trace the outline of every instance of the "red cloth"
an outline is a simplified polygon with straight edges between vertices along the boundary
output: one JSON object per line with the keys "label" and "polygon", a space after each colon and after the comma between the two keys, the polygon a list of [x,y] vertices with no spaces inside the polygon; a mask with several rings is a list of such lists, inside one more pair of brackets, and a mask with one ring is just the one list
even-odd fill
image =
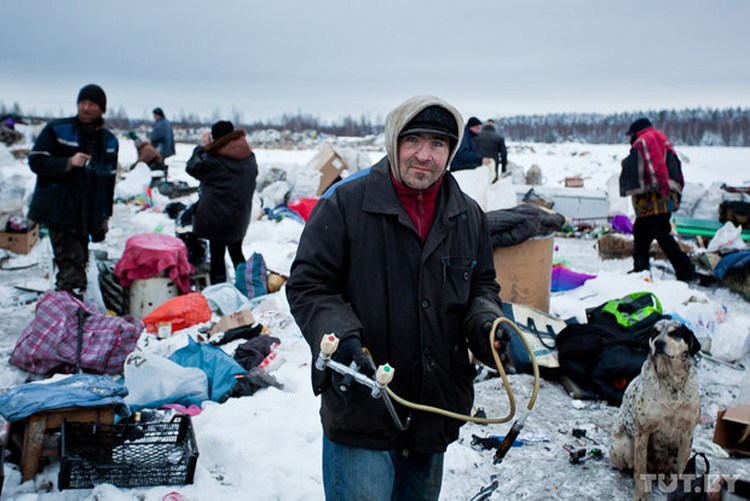
{"label": "red cloth", "polygon": [[669,192],[669,177],[666,162],[666,156],[667,150],[673,150],[672,144],[664,133],[652,127],[649,127],[637,133],[637,138],[631,146],[638,150],[645,162],[644,171],[644,179],[646,186],[650,185],[655,176],[660,194],[664,197],[668,196]]}
{"label": "red cloth", "polygon": [[122,257],[118,260],[114,270],[115,275],[122,286],[129,287],[135,279],[143,279],[161,276],[165,276],[174,281],[181,292],[186,293],[190,291],[190,277],[194,272],[194,268],[188,261],[187,247],[183,241],[176,237],[162,234],[139,234],[130,237],[127,241]]}
{"label": "red cloth", "polygon": [[307,222],[311,213],[319,198],[302,198],[298,200],[287,204],[288,208],[293,210],[300,214],[301,217]]}

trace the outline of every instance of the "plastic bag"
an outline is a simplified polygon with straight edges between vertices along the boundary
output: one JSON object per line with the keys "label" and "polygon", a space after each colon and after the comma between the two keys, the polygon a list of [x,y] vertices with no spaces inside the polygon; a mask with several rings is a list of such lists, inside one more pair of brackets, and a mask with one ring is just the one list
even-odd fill
{"label": "plastic bag", "polygon": [[208,379],[205,373],[198,368],[184,367],[160,355],[146,351],[138,350],[133,352],[127,357],[124,367],[124,383],[128,390],[128,394],[125,398],[125,402],[134,410],[146,407],[155,408],[168,403],[175,403],[187,406],[194,404],[200,405],[203,401],[208,399]]}
{"label": "plastic bag", "polygon": [[153,333],[158,331],[159,324],[163,323],[167,323],[171,324],[171,331],[174,332],[189,327],[198,323],[206,322],[211,319],[211,311],[208,302],[204,296],[197,292],[187,294],[173,298],[163,303],[142,319],[145,324],[148,332]]}
{"label": "plastic bag", "polygon": [[219,402],[224,395],[231,389],[235,381],[235,376],[247,372],[234,359],[220,348],[204,343],[196,343],[192,338],[188,338],[188,345],[176,351],[170,355],[169,359],[184,367],[197,367],[207,375],[209,387],[209,398],[214,401]]}
{"label": "plastic bag", "polygon": [[719,229],[711,240],[707,248],[707,252],[714,252],[727,253],[745,249],[745,244],[742,239],[742,226],[736,226],[728,221]]}

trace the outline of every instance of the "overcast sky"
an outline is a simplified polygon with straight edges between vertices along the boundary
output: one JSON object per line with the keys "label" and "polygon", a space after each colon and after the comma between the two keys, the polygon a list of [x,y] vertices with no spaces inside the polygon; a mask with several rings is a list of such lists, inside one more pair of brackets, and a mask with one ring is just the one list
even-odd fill
{"label": "overcast sky", "polygon": [[123,109],[130,117],[149,117],[152,107],[161,106],[168,117],[193,112],[208,118],[240,117],[245,121],[277,119],[284,113],[305,113],[327,121],[349,116],[382,120],[390,109],[415,94],[433,94],[448,100],[466,116],[490,117],[559,112],[600,113],[686,107],[750,107],[750,0],[478,0],[329,0],[126,0],[1,0],[0,15],[0,100],[7,108],[18,102],[24,112],[72,115],[78,89],[88,82],[98,83],[107,91],[109,110]]}

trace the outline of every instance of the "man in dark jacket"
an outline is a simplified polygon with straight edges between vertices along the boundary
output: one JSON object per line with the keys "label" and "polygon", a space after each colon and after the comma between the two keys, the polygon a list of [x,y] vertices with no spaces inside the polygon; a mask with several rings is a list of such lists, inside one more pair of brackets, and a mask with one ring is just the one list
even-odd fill
{"label": "man in dark jacket", "polygon": [[250,222],[252,207],[252,198],[255,190],[258,171],[256,159],[246,140],[245,131],[241,129],[236,130],[230,121],[218,121],[212,126],[211,133],[203,136],[202,145],[196,147],[186,166],[186,172],[200,181],[200,197],[193,218],[193,234],[209,240],[210,262],[210,277],[212,285],[226,281],[225,253],[228,249],[234,268],[245,261],[241,245]]}
{"label": "man in dark jacket", "polygon": [[472,169],[482,165],[486,165],[489,161],[491,157],[484,157],[476,150],[476,139],[482,128],[482,122],[477,118],[472,116],[468,120],[464,129],[460,145],[453,158],[450,164],[450,170],[453,171]]}
{"label": "man in dark jacket", "polygon": [[[493,321],[502,313],[486,217],[478,204],[463,193],[447,167],[461,138],[463,118],[453,106],[433,96],[417,96],[401,104],[387,116],[385,130],[387,156],[362,175],[353,176],[339,183],[328,197],[319,199],[303,232],[286,288],[292,314],[317,359],[322,337],[332,333],[342,339],[333,359],[348,366],[353,360],[369,375],[373,369],[362,348],[366,346],[376,366],[388,363],[396,370],[390,386],[398,395],[410,401],[468,414],[472,405],[475,370],[469,359],[469,348],[481,360],[492,360],[488,335]],[[327,499],[390,499],[438,499],[441,484],[443,455],[448,445],[457,439],[462,421],[398,406],[400,420],[411,419],[405,431],[400,430],[381,399],[373,399],[368,388],[354,383],[342,392],[340,374],[313,369],[313,390],[320,395],[323,432],[323,477]]]}
{"label": "man in dark jacket", "polygon": [[149,135],[149,140],[153,146],[165,161],[169,157],[175,155],[175,146],[172,123],[166,119],[163,110],[159,107],[152,109],[154,124],[151,132]]}
{"label": "man in dark jacket", "polygon": [[78,112],[76,116],[52,121],[43,128],[28,157],[30,168],[38,176],[29,211],[29,218],[49,227],[49,233],[58,270],[56,281],[56,290],[68,290],[81,298],[87,286],[86,273],[89,240],[96,242],[103,240],[108,229],[108,220],[112,213],[119,144],[116,138],[104,125],[103,115],[106,110],[106,96],[101,87],[90,83],[80,90],[77,101]]}
{"label": "man in dark jacket", "polygon": [[679,179],[670,179],[668,164],[668,155],[677,156],[670,141],[663,132],[654,128],[649,119],[644,117],[633,122],[626,133],[629,137],[631,146],[630,155],[622,163],[632,162],[638,165],[645,185],[639,193],[633,194],[632,201],[636,217],[633,229],[634,242],[633,255],[634,268],[631,272],[638,272],[650,269],[650,247],[655,239],[676,271],[676,279],[690,283],[695,279],[695,268],[687,254],[682,251],[671,233],[671,214],[678,210],[684,181],[679,173]]}
{"label": "man in dark jacket", "polygon": [[476,152],[483,157],[488,157],[493,159],[491,177],[491,183],[497,182],[498,176],[498,167],[501,167],[500,173],[505,173],[507,169],[507,149],[504,138],[498,133],[495,125],[492,120],[486,120],[476,139]]}

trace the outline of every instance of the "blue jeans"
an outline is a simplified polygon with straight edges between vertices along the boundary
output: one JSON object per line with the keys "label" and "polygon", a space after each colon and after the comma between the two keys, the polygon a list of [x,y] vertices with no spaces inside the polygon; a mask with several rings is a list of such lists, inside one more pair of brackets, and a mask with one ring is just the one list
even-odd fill
{"label": "blue jeans", "polygon": [[443,469],[443,454],[419,454],[411,453],[407,458],[395,451],[383,451],[345,446],[331,441],[324,436],[322,461],[325,496],[327,501],[346,501],[355,500],[362,501],[437,500],[440,493]]}

